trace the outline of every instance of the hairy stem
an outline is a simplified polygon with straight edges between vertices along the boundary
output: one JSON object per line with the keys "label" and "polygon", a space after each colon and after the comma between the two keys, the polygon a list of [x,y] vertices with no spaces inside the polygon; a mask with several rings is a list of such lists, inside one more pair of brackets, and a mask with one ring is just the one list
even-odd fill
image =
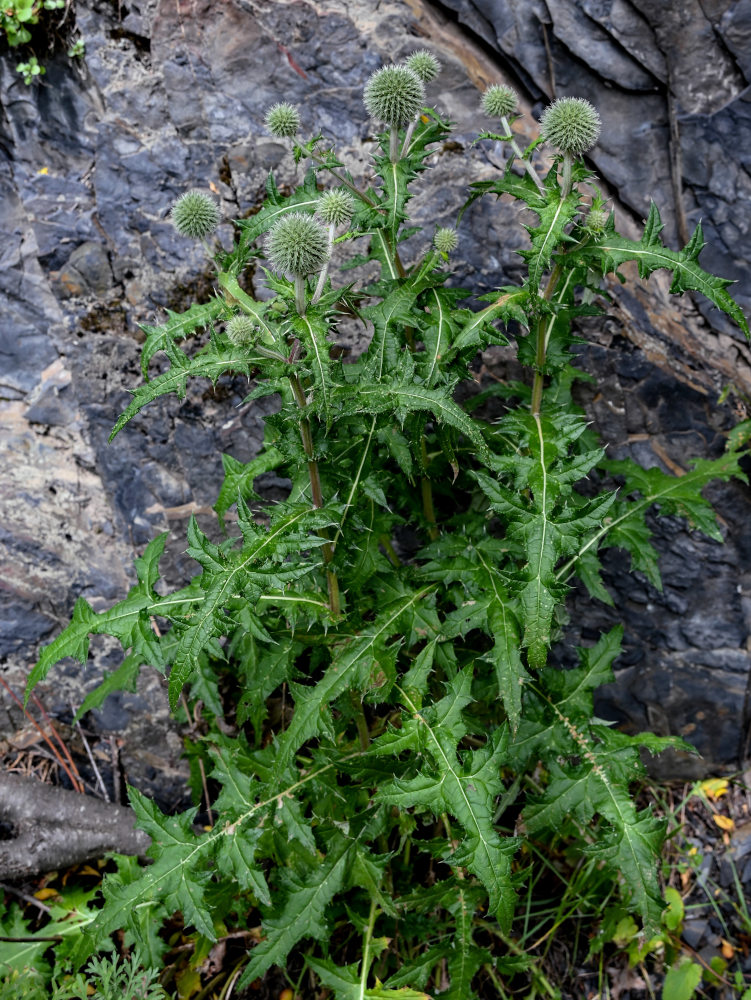
{"label": "hairy stem", "polygon": [[400,158],[404,158],[408,153],[414,129],[419,119],[420,118],[415,118],[409,125],[406,131],[400,154]]}
{"label": "hairy stem", "polygon": [[306,308],[306,277],[296,274],[294,276],[295,300],[296,310],[301,317],[305,316]]}
{"label": "hairy stem", "polygon": [[380,912],[374,899],[371,901],[368,922],[363,933],[363,949],[361,967],[360,986],[359,995],[364,997],[366,993],[368,976],[372,960],[370,949],[372,939],[376,920]]}
{"label": "hairy stem", "polygon": [[572,170],[574,159],[573,155],[569,152],[564,152],[562,170],[561,193],[562,199],[566,198],[570,192],[572,187]]}
{"label": "hairy stem", "polygon": [[545,194],[544,184],[534,168],[530,160],[525,158],[519,146],[514,138],[510,124],[504,115],[501,119],[502,125],[507,135],[513,137],[509,139],[511,147],[517,158],[536,185],[541,194]]}
{"label": "hairy stem", "polygon": [[[533,416],[539,416],[541,410],[544,381],[544,367],[549,336],[548,325],[554,321],[554,316],[543,315],[538,321],[537,330],[535,368],[532,391],[531,412]],[[561,277],[562,269],[560,265],[556,264],[553,269],[547,283],[543,297],[546,301],[550,301]]]}
{"label": "hairy stem", "polygon": [[370,744],[370,733],[361,700],[358,694],[355,690],[350,690],[350,699],[355,714],[355,718],[360,744],[363,751],[367,751]]}
{"label": "hairy stem", "polygon": [[371,207],[377,207],[377,203],[355,185],[344,175],[336,169],[326,165],[324,158],[314,150],[310,156],[329,171],[332,175],[351,191],[358,198]]}
{"label": "hairy stem", "polygon": [[[301,417],[300,424],[300,432],[304,450],[306,454],[313,504],[316,509],[323,508],[323,499],[321,486],[319,465],[315,459],[311,426],[309,420],[305,417]],[[339,588],[337,575],[330,565],[333,559],[334,549],[326,531],[322,529],[319,535],[326,540],[322,548],[324,561],[327,565],[326,572],[329,597],[329,607],[332,615],[338,617],[341,612]],[[289,379],[296,401],[301,410],[305,410],[306,404],[305,396],[299,380],[296,375],[290,375]]]}
{"label": "hairy stem", "polygon": [[329,266],[333,245],[335,227],[332,222],[328,228],[328,256],[323,268],[320,273],[314,294],[311,301],[312,304],[316,304],[322,295],[329,268]]}
{"label": "hairy stem", "polygon": [[399,150],[399,131],[397,126],[391,124],[389,132],[389,155],[390,161],[394,164],[398,162],[400,157]]}

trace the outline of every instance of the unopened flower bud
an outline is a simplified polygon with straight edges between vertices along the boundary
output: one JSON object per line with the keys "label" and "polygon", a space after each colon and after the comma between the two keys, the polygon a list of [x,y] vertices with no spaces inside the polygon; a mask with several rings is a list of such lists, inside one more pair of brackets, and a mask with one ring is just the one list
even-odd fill
{"label": "unopened flower bud", "polygon": [[446,254],[450,253],[455,250],[458,244],[458,237],[456,231],[452,228],[446,227],[437,229],[434,238],[434,245],[437,250]]}
{"label": "unopened flower bud", "polygon": [[191,190],[180,196],[173,206],[171,212],[171,220],[178,233],[182,236],[203,240],[217,229],[220,219],[219,207],[211,197],[198,190]]}
{"label": "unopened flower bud", "polygon": [[425,97],[423,84],[420,78],[410,69],[405,66],[387,66],[372,74],[365,87],[363,99],[367,110],[371,117],[394,127],[405,125],[414,119],[424,104]]}
{"label": "unopened flower bud", "polygon": [[518,95],[514,89],[506,85],[492,85],[487,88],[482,97],[481,104],[482,111],[490,117],[502,118],[513,114],[518,104]]}
{"label": "unopened flower bud", "polygon": [[266,241],[266,252],[273,269],[278,273],[303,277],[321,270],[329,256],[328,237],[325,229],[310,215],[300,212],[293,212],[283,216],[269,231]]}
{"label": "unopened flower bud", "polygon": [[271,134],[279,138],[292,137],[299,131],[301,121],[299,111],[292,105],[288,103],[278,103],[269,108],[265,117],[265,124]]}
{"label": "unopened flower bud", "polygon": [[225,329],[228,340],[235,346],[248,346],[254,343],[256,339],[256,325],[252,319],[248,316],[243,314],[239,314],[232,317],[227,323]]}
{"label": "unopened flower bud", "polygon": [[439,73],[441,68],[439,60],[429,50],[423,49],[413,52],[405,61],[405,65],[409,69],[424,83],[428,83],[435,79]]}
{"label": "unopened flower bud", "polygon": [[602,208],[596,208],[592,207],[584,221],[584,227],[590,234],[598,234],[604,232],[609,216],[609,212]]}
{"label": "unopened flower bud", "polygon": [[337,188],[323,193],[317,203],[316,214],[321,221],[328,225],[340,226],[348,223],[354,213],[354,201],[350,193],[343,188]]}
{"label": "unopened flower bud", "polygon": [[540,122],[540,130],[543,139],[563,152],[575,156],[583,153],[595,144],[600,132],[600,118],[595,108],[585,98],[565,97],[555,101],[545,109]]}

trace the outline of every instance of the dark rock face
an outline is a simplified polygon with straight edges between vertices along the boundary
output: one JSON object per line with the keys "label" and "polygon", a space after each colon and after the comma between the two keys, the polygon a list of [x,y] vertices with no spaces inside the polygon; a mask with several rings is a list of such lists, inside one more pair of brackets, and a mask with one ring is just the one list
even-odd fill
{"label": "dark rock face", "polygon": [[[0,656],[16,688],[34,661],[39,644],[56,634],[80,593],[100,608],[126,593],[133,556],[159,531],[171,532],[163,573],[175,585],[192,571],[182,542],[186,516],[207,514],[215,498],[223,450],[246,461],[260,445],[267,403],[241,408],[242,383],[191,384],[185,402],[166,399],[138,417],[108,446],[110,428],[139,378],[139,328],[209,293],[210,279],[201,248],[178,237],[166,216],[175,197],[190,187],[213,187],[228,221],[259,204],[270,168],[282,183],[300,179],[285,146],[264,134],[263,119],[267,105],[282,98],[302,106],[305,129],[333,136],[354,175],[366,173],[369,125],[360,94],[371,71],[427,43],[445,64],[427,97],[458,123],[454,147],[438,151],[429,186],[412,203],[426,225],[452,224],[469,181],[491,176],[502,161],[489,143],[466,151],[478,129],[478,89],[502,79],[522,87],[527,110],[540,111],[551,95],[582,94],[598,106],[606,127],[591,160],[612,194],[620,225],[627,229],[658,201],[672,245],[702,217],[707,238],[706,266],[738,280],[737,296],[751,313],[749,270],[749,45],[751,0],[676,0],[659,5],[623,0],[429,0],[283,2],[138,0],[120,5],[78,0],[76,20],[87,47],[83,67],[53,59],[42,82],[27,89],[6,54],[0,63],[0,217],[5,238],[0,249],[0,403],[5,474],[0,483]],[[720,547],[675,522],[654,521],[666,578],[662,595],[625,572],[620,552],[611,553],[606,569],[628,635],[617,688],[602,694],[601,711],[631,727],[683,733],[701,748],[706,769],[734,763],[744,739],[750,597],[749,491],[732,484],[713,490],[728,542]],[[583,365],[599,377],[598,391],[582,398],[617,454],[680,470],[692,455],[717,454],[751,387],[751,356],[738,331],[703,303],[670,302],[657,274],[647,286],[614,287],[612,317],[587,328]],[[123,758],[129,779],[170,802],[180,781],[180,741],[169,724],[161,678],[144,676],[138,693],[111,699],[94,721],[104,731],[125,732]],[[514,279],[519,265],[507,233],[519,233],[515,211],[502,203],[476,202],[462,220],[460,280],[484,291]],[[94,644],[93,666],[61,668],[45,692],[48,708],[64,713],[117,657],[108,646]],[[612,612],[577,595],[571,606],[571,638],[589,643],[614,620]],[[716,399],[728,381],[737,388],[736,411]],[[514,127],[533,137],[535,121],[529,115]],[[674,759],[668,766],[686,772],[696,765]],[[218,235],[229,245],[229,221]]]}

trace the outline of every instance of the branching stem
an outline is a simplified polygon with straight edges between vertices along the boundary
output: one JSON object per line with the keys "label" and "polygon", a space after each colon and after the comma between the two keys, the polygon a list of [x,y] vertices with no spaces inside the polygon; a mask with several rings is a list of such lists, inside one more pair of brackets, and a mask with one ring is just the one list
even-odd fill
{"label": "branching stem", "polygon": [[542,181],[530,160],[524,156],[519,146],[513,137],[513,133],[508,118],[504,116],[501,120],[502,125],[510,139],[508,140],[514,153],[527,173],[533,180],[541,194],[545,195],[545,189]]}

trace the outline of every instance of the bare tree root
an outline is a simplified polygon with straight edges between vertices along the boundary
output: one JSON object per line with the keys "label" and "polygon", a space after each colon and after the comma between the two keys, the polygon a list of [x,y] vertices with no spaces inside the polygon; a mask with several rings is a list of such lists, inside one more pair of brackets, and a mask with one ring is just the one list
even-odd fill
{"label": "bare tree root", "polygon": [[144,854],[150,843],[149,835],[134,828],[134,814],[130,809],[17,775],[0,773],[0,821],[13,830],[11,839],[0,840],[0,880],[24,878],[98,858],[108,852],[127,854]]}

